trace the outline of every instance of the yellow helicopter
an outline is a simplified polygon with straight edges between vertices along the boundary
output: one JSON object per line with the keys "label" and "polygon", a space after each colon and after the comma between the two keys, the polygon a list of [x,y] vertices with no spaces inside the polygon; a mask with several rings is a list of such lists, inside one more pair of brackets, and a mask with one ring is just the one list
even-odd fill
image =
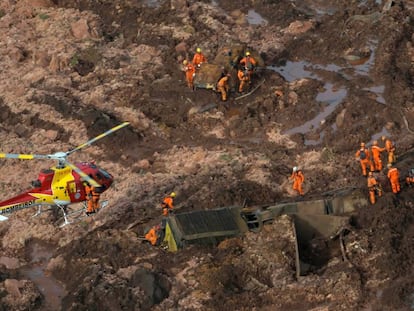
{"label": "yellow helicopter", "polygon": [[62,210],[65,222],[64,225],[69,223],[67,216],[66,207],[73,203],[85,202],[86,198],[84,183],[85,182],[94,187],[101,193],[107,190],[113,182],[113,176],[104,169],[99,167],[93,162],[82,162],[74,164],[68,162],[66,158],[73,153],[89,146],[99,140],[129,125],[129,121],[118,125],[73,149],[66,152],[57,152],[53,154],[44,155],[30,154],[20,154],[0,153],[0,158],[29,160],[36,159],[51,159],[57,161],[57,165],[48,169],[43,169],[39,174],[37,179],[31,183],[33,188],[12,198],[0,202],[0,221],[9,219],[3,215],[34,206],[38,206],[38,215],[41,211],[42,206],[49,206],[58,207]]}

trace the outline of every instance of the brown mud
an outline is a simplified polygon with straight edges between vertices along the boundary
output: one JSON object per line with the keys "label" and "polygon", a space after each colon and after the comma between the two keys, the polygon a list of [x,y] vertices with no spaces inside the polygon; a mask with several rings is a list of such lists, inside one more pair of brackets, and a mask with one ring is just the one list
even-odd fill
{"label": "brown mud", "polygon": [[[116,183],[104,196],[112,202],[106,210],[61,229],[55,225],[54,215],[45,213],[38,218],[31,218],[34,210],[21,211],[11,216],[10,222],[0,222],[1,249],[0,264],[0,310],[47,310],[60,304],[62,310],[411,310],[414,306],[414,187],[407,187],[403,181],[409,168],[414,167],[414,98],[413,85],[414,63],[414,3],[410,1],[226,1],[145,1],[37,0],[25,11],[23,1],[6,1],[1,8],[1,28],[11,32],[7,37],[12,39],[14,26],[25,28],[15,20],[22,15],[24,21],[45,28],[46,40],[68,54],[66,67],[52,72],[48,57],[46,77],[23,76],[30,81],[20,90],[19,83],[11,84],[14,92],[7,93],[8,83],[4,82],[0,108],[2,153],[49,153],[68,150],[124,121],[131,121],[131,126],[109,136],[72,158],[82,160],[94,159],[115,176]],[[223,242],[218,247],[192,246],[172,254],[144,243],[139,239],[148,228],[160,221],[159,200],[170,191],[177,191],[177,212],[244,204],[248,206],[296,199],[287,180],[293,166],[301,165],[306,175],[305,199],[319,198],[322,193],[348,186],[367,188],[354,155],[361,141],[370,144],[384,135],[390,136],[397,145],[397,166],[401,173],[402,192],[393,196],[384,171],[377,174],[385,192],[375,205],[359,210],[345,239],[349,252],[349,262],[343,261],[337,249],[321,269],[298,280],[294,277],[293,250],[288,248],[284,219],[258,233],[249,233],[244,237]],[[259,51],[267,66],[255,72],[252,87],[264,78],[264,84],[251,95],[239,100],[234,89],[224,104],[213,90],[188,90],[181,67],[182,60],[192,56],[196,47],[201,46],[211,60],[223,45],[242,44]],[[7,198],[21,191],[46,163],[4,160],[0,164],[2,170],[1,197]],[[41,34],[14,44],[19,53],[7,46],[13,66],[4,61],[5,74],[17,78],[34,63],[41,67],[39,48]],[[68,24],[85,18],[97,34],[73,40],[66,36],[54,38],[49,30],[61,20]],[[49,264],[35,265],[30,251],[46,244],[48,253],[42,257]],[[52,276],[44,292],[30,275],[30,271]],[[62,296],[59,302],[51,298],[57,292]],[[38,23],[49,21],[50,29]],[[128,230],[129,225],[138,221],[138,225]],[[202,110],[212,104],[215,108]],[[6,264],[17,261],[17,266]]]}

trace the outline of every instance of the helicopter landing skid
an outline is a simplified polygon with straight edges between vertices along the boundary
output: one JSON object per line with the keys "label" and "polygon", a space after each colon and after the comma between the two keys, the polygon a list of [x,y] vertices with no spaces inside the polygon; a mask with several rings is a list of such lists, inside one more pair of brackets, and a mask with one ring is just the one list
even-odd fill
{"label": "helicopter landing skid", "polygon": [[66,226],[67,225],[71,223],[68,219],[66,210],[66,206],[62,206],[58,204],[56,204],[61,210],[63,214],[64,220],[64,225],[63,223],[60,227]]}
{"label": "helicopter landing skid", "polygon": [[[58,227],[63,227],[69,224],[77,222],[86,217],[88,216],[86,215],[82,215],[82,212],[86,211],[87,207],[86,203],[84,201],[82,204],[82,208],[69,212],[64,212],[63,216],[64,222]],[[109,204],[109,200],[104,200],[100,202],[100,206],[99,210],[103,209],[105,207]],[[71,220],[68,219],[72,218],[71,219]]]}
{"label": "helicopter landing skid", "polygon": [[42,212],[42,205],[38,205],[38,209],[36,213],[31,217],[33,218],[39,216]]}

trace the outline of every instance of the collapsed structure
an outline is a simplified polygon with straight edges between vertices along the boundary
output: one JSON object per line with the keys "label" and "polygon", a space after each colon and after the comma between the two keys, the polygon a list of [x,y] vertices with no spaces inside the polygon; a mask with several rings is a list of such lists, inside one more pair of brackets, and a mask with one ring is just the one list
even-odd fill
{"label": "collapsed structure", "polygon": [[182,213],[169,216],[164,223],[165,233],[163,240],[164,245],[170,251],[174,251],[192,244],[215,244],[227,238],[240,236],[249,231],[259,233],[265,224],[273,221],[282,215],[291,215],[293,228],[295,238],[296,260],[296,276],[306,275],[310,270],[324,265],[328,260],[329,254],[316,254],[312,254],[311,247],[312,242],[318,240],[337,240],[341,249],[342,235],[349,226],[351,216],[357,209],[369,205],[366,197],[361,191],[354,188],[346,188],[325,194],[322,199],[294,202],[289,202],[248,207],[237,206],[225,207],[209,210],[204,210]]}

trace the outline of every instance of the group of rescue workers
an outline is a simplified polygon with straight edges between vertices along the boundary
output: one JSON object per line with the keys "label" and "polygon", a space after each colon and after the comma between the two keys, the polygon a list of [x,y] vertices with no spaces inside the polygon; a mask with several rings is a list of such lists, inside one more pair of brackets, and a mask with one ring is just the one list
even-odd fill
{"label": "group of rescue workers", "polygon": [[[395,146],[391,140],[384,136],[380,138],[384,143],[384,147],[380,147],[377,140],[373,141],[371,149],[367,148],[363,141],[360,145],[360,149],[355,153],[356,158],[360,163],[363,177],[367,177],[367,183],[369,194],[369,200],[371,204],[375,204],[376,200],[376,196],[381,197],[383,193],[381,185],[373,174],[381,172],[384,168],[382,163],[381,154],[387,152],[387,174],[393,194],[398,194],[401,189],[399,180],[400,174],[398,169],[392,165],[396,162],[395,150]],[[161,203],[162,215],[165,216],[161,223],[152,227],[145,235],[145,240],[154,245],[160,244],[165,233],[165,218],[173,213],[174,205],[175,192],[172,192],[164,198]],[[251,76],[256,65],[256,61],[247,50],[244,57],[239,62],[238,74],[239,84],[238,92],[242,93],[246,85],[251,83]],[[184,60],[183,63],[188,87],[194,89],[193,80],[198,68],[208,60],[198,47],[192,61]],[[299,167],[294,166],[289,179],[293,181],[292,188],[297,195],[304,196],[303,184],[305,179],[303,171]],[[224,71],[217,84],[216,89],[221,95],[222,101],[226,101],[228,97],[229,87],[229,80],[232,76]],[[408,186],[414,185],[414,168],[410,170],[406,180]],[[95,202],[92,201],[90,209],[88,203],[88,210],[93,211]],[[91,195],[91,200],[95,197]]]}
{"label": "group of rescue workers", "polygon": [[[387,152],[387,176],[393,193],[397,195],[401,191],[400,180],[400,174],[399,169],[393,166],[396,161],[396,157],[395,154],[396,148],[393,142],[385,136],[382,136],[381,139],[384,143],[384,147],[380,147],[377,140],[374,140],[372,144],[371,149],[367,148],[363,141],[360,145],[360,149],[356,152],[355,157],[360,163],[363,177],[367,177],[367,185],[369,193],[369,200],[371,204],[375,204],[377,196],[381,197],[383,193],[381,184],[373,174],[382,172],[384,168],[382,162],[381,156],[382,152]],[[295,166],[290,177],[293,181],[292,189],[303,197],[304,193],[302,185],[305,179],[303,172],[299,168]],[[405,180],[407,186],[414,186],[414,167],[408,171],[408,174]]]}
{"label": "group of rescue workers", "polygon": [[[381,156],[381,152],[387,152],[387,174],[391,187],[393,193],[396,194],[400,193],[399,170],[393,166],[396,160],[395,152],[396,148],[392,141],[383,135],[381,138],[384,143],[384,147],[379,147],[377,140],[373,141],[371,149],[368,149],[363,141],[360,145],[360,149],[355,154],[356,158],[360,163],[362,171],[362,175],[367,178],[367,184],[369,192],[369,199],[371,204],[375,204],[376,200],[376,196],[382,196],[383,191],[381,185],[374,176],[374,172],[381,172],[383,168]],[[145,240],[154,245],[160,245],[165,232],[165,217],[161,224],[153,226],[145,235]],[[289,179],[293,181],[292,188],[300,196],[304,196],[303,184],[305,180],[305,176],[300,168],[295,165]],[[172,192],[164,198],[161,203],[162,215],[166,217],[173,213],[174,205],[175,192]],[[414,185],[414,168],[409,170],[408,176],[406,178],[406,183],[408,187]],[[368,168],[369,171],[367,175]]]}
{"label": "group of rescue workers", "polygon": [[[385,136],[382,136],[381,139],[384,143],[384,147],[380,147],[377,140],[374,140],[370,149],[361,141],[360,148],[355,155],[360,164],[363,176],[367,178],[367,185],[369,193],[369,200],[371,204],[375,204],[377,196],[381,197],[383,193],[382,187],[380,182],[378,182],[377,177],[373,174],[382,172],[384,168],[382,162],[381,156],[382,152],[387,152],[387,175],[392,191],[396,196],[401,191],[400,178],[400,173],[397,167],[393,167],[396,161],[395,151],[396,153],[396,148],[393,142]],[[406,178],[406,183],[408,187],[414,184],[414,169],[410,169]]]}
{"label": "group of rescue workers", "polygon": [[173,213],[174,205],[174,198],[176,197],[176,193],[175,192],[171,192],[170,194],[165,197],[164,198],[161,203],[162,214],[164,218],[161,223],[154,226],[147,231],[144,237],[146,242],[147,241],[152,245],[157,246],[155,245],[159,245],[163,242],[164,234],[165,236],[166,217]]}
{"label": "group of rescue workers", "polygon": [[[252,57],[250,52],[246,50],[244,57],[239,61],[237,65],[238,69],[237,76],[239,81],[238,92],[241,93],[245,92],[247,86],[251,84],[252,75],[257,64],[257,61]],[[187,85],[190,89],[194,89],[194,78],[203,63],[207,63],[207,59],[202,52],[201,48],[197,48],[195,53],[191,62],[186,59],[183,61],[184,69]],[[216,85],[216,91],[220,93],[222,101],[227,101],[230,88],[230,84],[231,74],[223,70],[222,74]]]}

